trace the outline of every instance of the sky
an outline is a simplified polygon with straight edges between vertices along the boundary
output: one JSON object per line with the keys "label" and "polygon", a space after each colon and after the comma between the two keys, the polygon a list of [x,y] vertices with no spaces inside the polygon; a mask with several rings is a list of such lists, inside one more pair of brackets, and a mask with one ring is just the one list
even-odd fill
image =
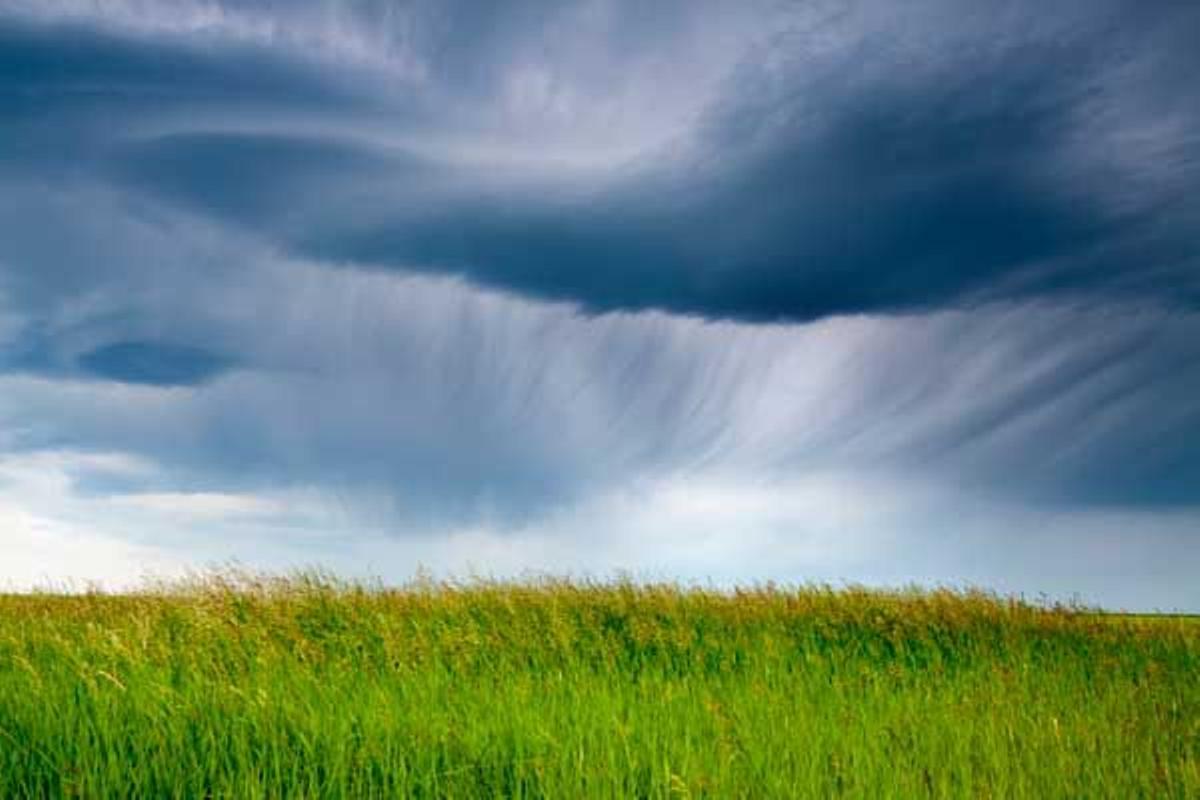
{"label": "sky", "polygon": [[762,582],[983,587],[1004,593],[1138,610],[1200,610],[1200,51],[1200,4],[1122,2],[573,0],[569,2],[170,0],[0,0],[0,586],[130,586],[145,578],[233,563],[273,571],[319,565],[348,576],[403,581],[420,569],[447,576],[628,575],[726,586]]}

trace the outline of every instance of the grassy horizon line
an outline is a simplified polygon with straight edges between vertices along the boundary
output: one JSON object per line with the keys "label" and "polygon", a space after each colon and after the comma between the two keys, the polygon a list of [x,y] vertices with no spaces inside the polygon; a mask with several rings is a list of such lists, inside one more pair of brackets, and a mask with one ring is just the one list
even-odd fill
{"label": "grassy horizon line", "polygon": [[980,590],[761,585],[726,589],[661,582],[554,578],[437,580],[428,575],[397,587],[310,570],[281,575],[226,569],[146,586],[138,593],[0,594],[0,797],[905,797],[1195,797],[1200,795],[1200,630],[1193,619],[1115,617],[1075,605],[1041,605]]}
{"label": "grassy horizon line", "polygon": [[219,591],[255,593],[303,590],[358,593],[388,593],[458,591],[511,587],[551,589],[562,586],[585,588],[627,587],[719,595],[808,592],[868,594],[893,597],[911,597],[933,594],[948,594],[992,599],[998,602],[1089,613],[1177,616],[1200,616],[1200,612],[1158,611],[1127,612],[1084,601],[1078,593],[1060,597],[1045,593],[1007,592],[968,582],[874,584],[852,580],[778,580],[716,581],[712,579],[683,579],[619,570],[604,574],[528,570],[508,576],[471,571],[464,574],[438,573],[420,566],[408,578],[388,581],[380,576],[349,576],[319,565],[280,570],[248,568],[234,563],[167,574],[147,573],[135,581],[114,588],[102,582],[64,577],[22,588],[0,587],[0,596],[69,596],[82,595],[125,596],[170,595]]}

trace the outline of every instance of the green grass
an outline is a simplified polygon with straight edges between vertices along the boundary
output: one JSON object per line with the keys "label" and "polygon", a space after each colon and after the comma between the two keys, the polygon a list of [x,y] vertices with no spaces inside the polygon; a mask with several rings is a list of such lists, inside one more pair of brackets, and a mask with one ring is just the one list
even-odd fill
{"label": "green grass", "polygon": [[760,589],[726,593],[624,583],[424,584],[388,591],[305,577],[278,580],[233,575],[129,595],[0,595],[0,797],[580,797],[1200,797],[1200,626],[1187,619],[1127,620],[1071,609],[1044,609],[979,594]]}

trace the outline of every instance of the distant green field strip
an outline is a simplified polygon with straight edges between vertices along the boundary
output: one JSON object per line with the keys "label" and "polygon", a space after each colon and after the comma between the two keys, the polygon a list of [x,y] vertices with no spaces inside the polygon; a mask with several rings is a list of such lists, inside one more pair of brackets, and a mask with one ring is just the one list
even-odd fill
{"label": "distant green field strip", "polygon": [[1123,613],[1099,613],[1094,616],[1098,618],[1114,622],[1127,622],[1157,624],[1200,624],[1200,614],[1180,613]]}
{"label": "distant green field strip", "polygon": [[0,595],[0,797],[830,797],[1200,797],[1200,628],[1192,619],[1039,608],[979,594],[762,589],[722,592],[627,584],[421,584],[393,592],[345,585],[313,576],[281,580],[232,575],[133,595]]}

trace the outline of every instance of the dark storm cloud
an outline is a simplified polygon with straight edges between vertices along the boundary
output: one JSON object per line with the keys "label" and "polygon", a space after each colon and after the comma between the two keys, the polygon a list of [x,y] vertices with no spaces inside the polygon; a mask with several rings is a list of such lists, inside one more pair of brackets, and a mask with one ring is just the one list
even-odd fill
{"label": "dark storm cloud", "polygon": [[616,4],[464,8],[440,4],[123,4],[48,20],[40,7],[0,21],[0,377],[8,381],[0,443],[21,450],[73,447],[135,453],[164,466],[150,489],[257,490],[291,484],[389,496],[397,518],[462,525],[486,517],[525,521],[622,485],[713,467],[750,477],[832,469],[910,475],[1050,505],[1193,506],[1200,481],[1197,343],[1200,124],[1194,88],[1196,12],[1182,3],[1147,14],[1131,3],[1043,7],[929,3],[799,6],[777,18],[732,4]]}
{"label": "dark storm cloud", "polygon": [[[1065,290],[1150,296],[1195,307],[1199,277],[1193,243],[1198,228],[1199,102],[1181,75],[1200,67],[1183,32],[1200,32],[1200,14],[1181,5],[1157,15],[1107,6],[1072,14],[1046,32],[996,13],[996,29],[924,8],[899,31],[854,29],[854,21],[776,35],[767,51],[746,53],[694,130],[607,173],[520,173],[496,164],[377,146],[359,137],[359,123],[456,137],[456,119],[433,120],[415,110],[430,95],[474,101],[508,58],[516,59],[540,25],[468,25],[430,25],[420,30],[441,46],[424,85],[384,92],[382,82],[361,82],[356,103],[345,102],[352,81],[287,49],[125,38],[76,26],[5,25],[2,53],[11,155],[90,136],[96,172],[247,228],[305,257],[451,273],[531,295],[570,300],[597,311],[649,308],[727,318],[805,320],[833,313],[943,307],[980,299],[1038,296]],[[321,107],[306,117],[313,134],[239,130],[239,118],[252,127],[262,107]],[[653,37],[631,37],[624,18],[604,38],[615,51],[654,47]],[[199,129],[154,135],[152,122],[178,128],[178,111],[197,113]],[[85,133],[42,130],[64,108]],[[1176,130],[1157,131],[1155,115],[1176,120]],[[654,16],[648,30],[670,29],[673,19]],[[839,41],[821,53],[821,34]],[[465,43],[480,41],[474,62]],[[1147,187],[1145,172],[1165,175]],[[1145,138],[1168,138],[1146,150]]]}
{"label": "dark storm cloud", "polygon": [[198,348],[153,342],[135,341],[122,341],[93,349],[80,357],[79,364],[84,371],[113,381],[158,386],[193,386],[202,384],[230,368],[228,360],[216,354]]}
{"label": "dark storm cloud", "polygon": [[3,73],[8,115],[31,114],[68,106],[99,113],[101,101],[116,104],[114,110],[122,110],[124,102],[157,102],[169,105],[212,102],[273,102],[279,104],[338,105],[345,93],[334,90],[337,83],[295,59],[282,59],[269,53],[226,43],[206,44],[179,40],[149,41],[77,24],[39,24],[6,17],[0,32],[0,69]]}
{"label": "dark storm cloud", "polygon": [[[915,13],[899,31],[855,28],[859,15],[771,38],[768,49],[746,53],[692,129],[607,171],[515,170],[501,161],[459,159],[416,142],[384,147],[359,135],[384,121],[394,130],[448,136],[472,133],[452,114],[440,122],[421,111],[430,96],[487,104],[483,93],[542,25],[485,25],[427,25],[421,30],[440,46],[424,84],[384,92],[380,81],[362,83],[356,102],[322,106],[302,117],[315,132],[255,131],[253,105],[318,106],[346,93],[353,81],[321,77],[312,62],[281,48],[175,46],[67,28],[9,30],[6,34],[5,91],[18,110],[13,152],[41,147],[38,119],[65,104],[85,119],[84,149],[107,137],[110,145],[96,154],[96,173],[252,231],[298,255],[343,263],[449,273],[534,296],[569,300],[596,311],[649,308],[748,320],[808,320],[835,313],[928,309],[983,300],[1060,294],[1141,296],[1195,308],[1200,295],[1200,268],[1193,243],[1200,226],[1199,104],[1182,74],[1200,69],[1184,31],[1200,32],[1200,13],[1179,4],[1156,16],[1112,6],[1072,13],[1043,30],[996,12],[995,27],[932,5]],[[201,115],[189,129],[153,134],[172,106]],[[608,33],[612,50],[652,47],[653,38],[627,45],[620,25]],[[648,29],[670,28],[674,21],[655,16]],[[481,43],[474,61],[466,41]]]}
{"label": "dark storm cloud", "polygon": [[363,102],[342,78],[323,75],[308,65],[258,49],[220,43],[199,44],[180,40],[156,41],[137,39],[75,24],[40,25],[5,18],[0,11],[0,170],[48,176],[89,176],[103,164],[113,143],[150,119],[163,120],[178,116],[194,121],[268,112],[281,114],[319,107],[328,114]]}

